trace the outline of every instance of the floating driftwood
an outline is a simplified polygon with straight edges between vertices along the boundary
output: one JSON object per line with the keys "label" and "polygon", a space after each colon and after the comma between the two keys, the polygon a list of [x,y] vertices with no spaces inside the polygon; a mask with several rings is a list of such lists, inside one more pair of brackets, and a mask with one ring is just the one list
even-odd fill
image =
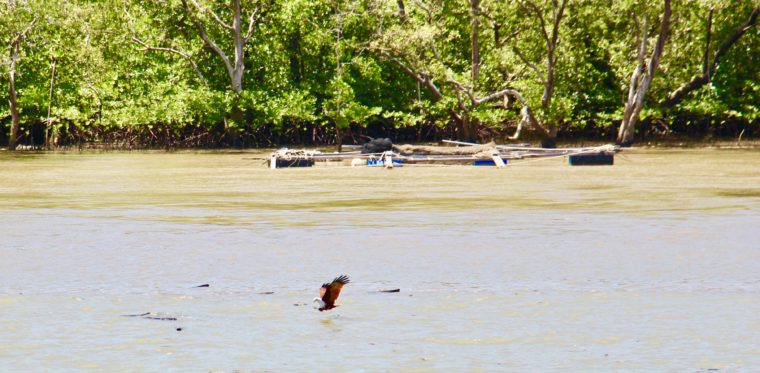
{"label": "floating driftwood", "polygon": [[[592,147],[568,148],[536,148],[523,145],[498,145],[492,142],[487,144],[475,144],[444,140],[443,141],[457,146],[393,145],[393,150],[380,153],[363,153],[359,151],[326,153],[316,150],[297,150],[284,148],[276,151],[269,158],[252,158],[267,160],[270,168],[295,167],[311,167],[316,162],[337,162],[350,161],[351,166],[363,165],[390,168],[406,165],[425,164],[492,165],[499,168],[504,167],[511,160],[517,160],[529,158],[545,158],[571,156],[575,157],[571,163],[573,165],[602,164],[612,164],[611,158],[620,149],[613,145],[607,145]],[[582,155],[600,155],[599,157],[583,158]]]}
{"label": "floating driftwood", "polygon": [[497,150],[495,142],[481,145],[459,146],[455,147],[449,146],[434,146],[408,145],[394,145],[393,150],[401,155],[407,156],[418,155],[477,155],[490,156],[490,154]]}
{"label": "floating driftwood", "polygon": [[176,321],[179,319],[176,317],[172,316],[168,316],[164,314],[160,313],[147,312],[145,313],[139,314],[135,314],[121,315],[124,317],[138,317],[146,319],[164,321]]}

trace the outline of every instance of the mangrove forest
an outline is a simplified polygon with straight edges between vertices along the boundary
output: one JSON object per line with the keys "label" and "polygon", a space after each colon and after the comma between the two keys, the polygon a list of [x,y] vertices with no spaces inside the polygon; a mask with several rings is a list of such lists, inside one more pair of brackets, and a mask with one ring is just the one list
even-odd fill
{"label": "mangrove forest", "polygon": [[651,138],[695,138],[756,139],[760,134],[760,2],[754,0],[154,0],[3,0],[0,6],[0,86],[0,146],[10,149],[109,146],[124,148],[204,148],[358,144],[377,137],[418,143],[446,139],[469,141],[534,141],[550,148],[559,140],[587,139],[629,145]]}

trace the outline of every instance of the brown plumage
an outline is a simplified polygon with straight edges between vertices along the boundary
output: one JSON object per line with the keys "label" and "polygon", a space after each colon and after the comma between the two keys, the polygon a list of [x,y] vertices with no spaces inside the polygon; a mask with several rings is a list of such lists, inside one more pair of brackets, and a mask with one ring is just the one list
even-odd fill
{"label": "brown plumage", "polygon": [[[341,291],[342,287],[346,284],[350,282],[349,276],[344,275],[335,278],[331,283],[324,283],[320,289],[320,294],[321,301],[318,308],[320,312],[321,311],[329,310],[338,306],[335,303]],[[314,301],[319,301],[320,299],[318,298]]]}

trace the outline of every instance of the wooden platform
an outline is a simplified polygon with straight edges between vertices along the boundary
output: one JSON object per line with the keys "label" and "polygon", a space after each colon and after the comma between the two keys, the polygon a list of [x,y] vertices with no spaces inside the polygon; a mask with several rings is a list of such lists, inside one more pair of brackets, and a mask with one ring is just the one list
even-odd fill
{"label": "wooden platform", "polygon": [[270,168],[295,167],[311,167],[316,162],[343,162],[348,163],[352,166],[379,166],[390,168],[394,166],[428,164],[453,165],[490,165],[498,167],[505,167],[510,161],[533,158],[570,157],[570,165],[613,164],[614,155],[620,148],[613,145],[605,145],[593,147],[565,148],[538,148],[521,145],[472,144],[453,141],[444,141],[458,146],[421,146],[409,145],[393,146],[394,150],[380,153],[363,153],[359,151],[338,152],[326,153],[316,150],[299,150],[284,148],[276,151],[266,158],[255,158],[268,161]]}

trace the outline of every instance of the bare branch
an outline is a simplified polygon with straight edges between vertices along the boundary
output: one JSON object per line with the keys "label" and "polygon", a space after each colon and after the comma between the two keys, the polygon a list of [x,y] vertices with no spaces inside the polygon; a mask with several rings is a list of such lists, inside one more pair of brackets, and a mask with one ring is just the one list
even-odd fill
{"label": "bare branch", "polygon": [[[182,3],[186,11],[192,20],[202,39],[216,54],[220,56],[230,76],[233,76],[234,69],[230,62],[228,57],[220,47],[209,38],[204,28],[197,17],[190,9],[187,3],[187,0],[182,0]],[[196,2],[192,0],[190,1]]]}
{"label": "bare branch", "polygon": [[427,14],[427,21],[428,23],[432,23],[432,17],[433,19],[432,11],[431,9],[423,5],[421,1],[417,0],[414,0],[414,3],[420,8]]}
{"label": "bare branch", "polygon": [[553,0],[553,26],[551,40],[551,44],[549,47],[553,50],[555,49],[558,41],[559,31],[559,26],[562,19],[567,2],[567,0],[562,0],[559,10],[556,10],[557,4],[556,0]]}
{"label": "bare branch", "polygon": [[36,23],[39,17],[35,16],[32,21],[28,24],[26,28],[21,32],[12,40],[10,44],[12,45],[16,45],[22,40],[26,37],[27,33],[33,28]]}
{"label": "bare branch", "polygon": [[635,45],[639,45],[641,41],[641,29],[639,20],[637,14],[633,11],[632,16],[634,23],[636,35],[636,40]]}
{"label": "bare branch", "polygon": [[260,18],[256,18],[261,10],[261,4],[259,4],[259,5],[251,14],[248,25],[247,32],[244,38],[244,42],[247,43],[250,39],[252,36],[254,27],[260,20]]}
{"label": "bare branch", "polygon": [[497,41],[496,46],[498,47],[502,47],[511,40],[517,36],[518,36],[521,30],[518,30],[514,32],[507,36],[503,39],[499,41]]}
{"label": "bare branch", "polygon": [[715,69],[720,59],[736,41],[737,41],[750,29],[756,25],[758,17],[760,14],[760,5],[753,10],[748,20],[736,30],[734,34],[725,41],[721,46],[715,56],[712,64],[711,71]]}
{"label": "bare branch", "polygon": [[637,60],[639,68],[641,74],[645,69],[646,64],[645,60],[647,48],[648,36],[648,28],[646,15],[643,20],[643,28],[640,41],[640,44],[637,56]]}
{"label": "bare branch", "polygon": [[538,19],[540,23],[540,30],[548,46],[551,43],[550,38],[546,29],[546,24],[542,10],[532,2],[527,0],[524,0],[519,3],[523,8],[528,10],[534,13]]}
{"label": "bare branch", "polygon": [[474,102],[477,106],[490,101],[504,97],[511,96],[517,99],[522,105],[526,105],[526,101],[519,91],[509,88],[491,94],[484,97],[480,99],[476,99]]}
{"label": "bare branch", "polygon": [[471,78],[474,85],[477,85],[480,73],[480,62],[481,64],[480,55],[479,30],[479,0],[470,0],[471,10],[471,53]]}
{"label": "bare branch", "polygon": [[513,48],[514,53],[519,57],[522,62],[533,70],[536,74],[538,78],[542,83],[546,84],[546,80],[544,78],[544,74],[537,65],[527,60],[527,59],[515,45]]}
{"label": "bare branch", "polygon": [[389,53],[383,50],[375,49],[377,51],[383,56],[400,68],[405,73],[427,88],[433,95],[436,100],[440,100],[443,96],[443,95],[438,88],[432,81],[429,75],[423,72],[417,72]]}
{"label": "bare branch", "polygon": [[637,66],[632,75],[629,87],[628,98],[625,106],[624,115],[624,121],[629,118],[633,112],[633,108],[636,101],[635,97],[638,90],[639,79],[645,70],[645,60],[648,36],[647,20],[646,15],[643,20],[643,34],[640,39],[640,44],[637,56]]}
{"label": "bare branch", "polygon": [[407,22],[407,17],[405,9],[405,5],[403,0],[397,0],[398,12],[400,20],[402,24]]}
{"label": "bare branch", "polygon": [[670,0],[665,0],[665,7],[659,35],[658,36],[648,69],[648,78],[651,79],[656,69],[664,49],[670,26],[670,19],[672,12]]}
{"label": "bare branch", "polygon": [[[460,110],[463,112],[464,116],[467,116],[467,108],[465,107],[463,99],[462,99],[460,90],[456,89],[455,90],[455,95],[457,99],[457,103]],[[472,99],[472,96],[469,97]]]}
{"label": "bare branch", "polygon": [[477,101],[473,95],[473,94],[470,89],[465,88],[462,84],[455,80],[451,78],[450,78],[446,81],[451,84],[455,87],[455,91],[457,92],[461,92],[466,94],[470,100],[473,106],[477,106],[476,103]]}
{"label": "bare branch", "polygon": [[524,125],[529,125],[543,132],[546,136],[550,136],[552,131],[540,125],[533,114],[530,108],[527,104],[523,103],[523,106],[521,110],[521,119],[516,130],[514,135],[507,137],[511,140],[516,140],[520,135],[522,129]]}
{"label": "bare branch", "polygon": [[707,33],[707,39],[703,64],[703,72],[692,77],[690,81],[682,85],[672,92],[662,104],[665,108],[673,106],[679,102],[691,92],[700,88],[710,82],[715,69],[716,69],[720,59],[728,50],[731,46],[735,43],[750,29],[756,25],[757,19],[760,14],[760,6],[754,9],[748,20],[737,29],[734,34],[724,41],[718,51],[713,58],[711,63],[708,62],[708,57],[711,35],[710,26],[711,28],[712,10],[710,12],[708,20]]}
{"label": "bare branch", "polygon": [[193,68],[203,83],[207,86],[208,84],[205,78],[197,65],[189,55],[185,53],[175,49],[162,47],[156,47],[150,46],[145,43],[135,36],[133,36],[132,41],[138,44],[144,48],[140,49],[143,51],[155,51],[166,52],[176,54],[180,56],[188,62]]}
{"label": "bare branch", "polygon": [[509,137],[512,140],[517,139],[520,135],[522,128],[526,125],[531,126],[539,130],[549,137],[552,131],[539,124],[532,112],[527,102],[520,92],[511,88],[507,88],[500,91],[495,92],[480,99],[473,99],[473,106],[478,106],[484,103],[501,98],[513,97],[522,104],[521,115],[521,119],[515,132],[515,134]]}
{"label": "bare branch", "polygon": [[198,4],[196,0],[190,0],[193,4],[198,10],[200,12],[204,13],[209,13],[217,22],[220,25],[224,28],[231,30],[233,30],[232,26],[226,23],[215,13],[211,10],[203,7]]}
{"label": "bare branch", "polygon": [[430,48],[436,60],[440,61],[441,59],[441,57],[435,44],[435,40],[431,40],[430,43]]}
{"label": "bare branch", "polygon": [[638,65],[631,78],[628,100],[625,105],[623,119],[618,131],[617,143],[628,147],[633,141],[633,136],[636,123],[643,107],[646,94],[664,49],[670,26],[670,17],[672,12],[671,5],[671,0],[664,0],[664,12],[660,27],[660,31],[648,67],[645,72],[644,61],[644,55],[646,51],[646,25],[644,28],[644,32],[638,56]]}
{"label": "bare branch", "polygon": [[[425,72],[416,72],[397,58],[385,51],[374,47],[373,50],[379,53],[400,68],[406,74],[427,88],[432,94],[436,102],[444,98],[442,93],[431,79],[430,75]],[[452,109],[447,110],[449,116],[455,121],[460,123],[464,117]],[[461,100],[459,102],[461,106]]]}
{"label": "bare branch", "polygon": [[706,29],[706,42],[704,54],[703,59],[703,74],[707,75],[709,80],[710,71],[709,54],[712,33],[711,32],[713,13],[713,8],[711,8],[708,14]]}

